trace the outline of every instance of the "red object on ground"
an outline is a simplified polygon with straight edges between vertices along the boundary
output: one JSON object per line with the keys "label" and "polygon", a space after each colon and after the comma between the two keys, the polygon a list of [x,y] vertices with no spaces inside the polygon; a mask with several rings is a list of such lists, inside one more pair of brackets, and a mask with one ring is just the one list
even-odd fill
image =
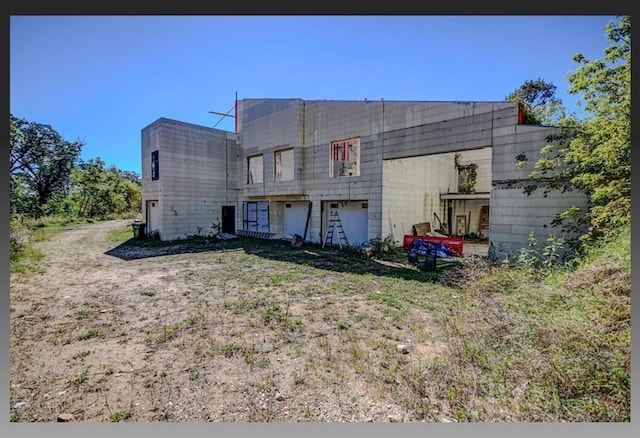
{"label": "red object on ground", "polygon": [[403,244],[403,249],[409,249],[413,241],[417,239],[420,239],[436,243],[442,243],[446,245],[453,252],[462,257],[463,245],[463,237],[440,237],[428,236],[408,235],[404,235]]}

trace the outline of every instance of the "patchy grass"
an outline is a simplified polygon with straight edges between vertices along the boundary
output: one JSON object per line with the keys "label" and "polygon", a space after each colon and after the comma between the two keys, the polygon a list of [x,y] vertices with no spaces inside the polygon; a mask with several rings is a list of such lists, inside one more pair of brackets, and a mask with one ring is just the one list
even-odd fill
{"label": "patchy grass", "polygon": [[155,290],[151,289],[147,289],[139,293],[144,296],[151,297],[155,296],[157,293]]}
{"label": "patchy grass", "polygon": [[132,417],[133,413],[130,411],[116,411],[109,416],[109,421],[113,422],[117,422],[124,421]]}
{"label": "patchy grass", "polygon": [[10,273],[19,273],[24,274],[31,271],[34,271],[38,262],[44,258],[44,254],[33,246],[33,241],[24,246],[25,247],[15,259],[10,261]]}
{"label": "patchy grass", "polygon": [[175,337],[177,333],[180,328],[180,323],[175,323],[173,324],[164,326],[162,329],[160,334],[157,339],[157,343],[161,344]]}
{"label": "patchy grass", "polygon": [[78,336],[79,341],[80,340],[87,340],[92,338],[99,337],[103,336],[105,334],[99,329],[95,328],[91,328],[86,332]]}
{"label": "patchy grass", "polygon": [[[448,353],[424,368],[427,378],[446,388],[441,395],[432,388],[428,391],[429,405],[420,407],[421,412],[440,412],[453,416],[459,421],[515,420],[524,421],[630,421],[630,413],[630,236],[623,232],[619,238],[594,252],[575,269],[555,272],[541,280],[539,274],[523,269],[503,269],[477,283],[477,287],[460,296],[455,307],[441,313],[439,321],[450,347]],[[418,386],[414,378],[409,378],[411,385],[418,394],[425,389]]]}
{"label": "patchy grass", "polygon": [[[98,312],[105,304],[78,303],[63,316],[72,320],[59,325],[68,330],[90,322],[97,327],[119,327],[128,341],[107,357],[102,346],[113,348],[113,336],[92,345],[90,354],[71,342],[57,371],[64,381],[47,381],[47,387],[74,386],[64,400],[66,410],[84,413],[86,421],[212,421],[227,422],[282,421],[533,422],[630,421],[630,234],[622,234],[619,239],[601,246],[569,268],[542,273],[524,269],[491,267],[476,259],[440,265],[437,273],[427,273],[406,264],[402,253],[389,265],[344,250],[307,245],[297,249],[286,242],[239,239],[228,241],[149,242],[172,256],[145,259],[162,280],[162,294],[155,295],[157,277],[147,284],[110,283],[98,296],[110,304],[123,303],[121,312]],[[50,318],[58,322],[61,315],[16,301],[20,315],[12,316],[12,358],[19,364],[38,359],[34,349],[22,355],[13,336],[22,327],[26,343],[52,332]],[[11,408],[11,419],[46,418],[33,413],[34,409],[52,409],[50,399],[42,396],[21,409]],[[16,383],[38,381],[25,367],[15,366],[11,374]],[[37,393],[29,388],[11,385],[12,403]],[[150,248],[145,242],[129,240],[122,246]],[[87,339],[103,335],[95,327],[81,335]],[[135,400],[135,409],[123,410],[122,401]],[[128,263],[137,279],[138,260]],[[77,367],[101,371],[88,374]]]}
{"label": "patchy grass", "polygon": [[130,224],[126,224],[121,227],[110,230],[108,234],[108,240],[113,243],[118,244],[123,243],[133,238],[133,230]]}

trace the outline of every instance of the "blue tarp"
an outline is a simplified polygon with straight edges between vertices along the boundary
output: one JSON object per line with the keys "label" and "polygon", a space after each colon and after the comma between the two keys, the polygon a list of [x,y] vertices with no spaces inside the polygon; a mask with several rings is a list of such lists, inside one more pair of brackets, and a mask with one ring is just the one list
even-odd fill
{"label": "blue tarp", "polygon": [[437,243],[421,239],[414,239],[408,252],[424,256],[435,256],[446,259],[454,256],[454,252],[444,243]]}

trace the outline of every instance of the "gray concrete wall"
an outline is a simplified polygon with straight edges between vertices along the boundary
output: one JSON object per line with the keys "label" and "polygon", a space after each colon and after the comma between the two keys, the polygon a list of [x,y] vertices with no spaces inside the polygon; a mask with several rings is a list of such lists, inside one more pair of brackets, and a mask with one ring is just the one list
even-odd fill
{"label": "gray concrete wall", "polygon": [[[166,119],[160,119],[142,130],[143,146],[143,201],[150,199],[158,199],[160,206],[160,237],[164,240],[177,239],[199,234],[204,235],[213,233],[212,224],[221,222],[221,209],[223,205],[236,205],[236,224],[241,220],[241,206],[238,202],[237,159],[239,152],[234,134],[219,130]],[[151,181],[150,168],[150,156],[152,150],[159,150],[159,181]]]}
{"label": "gray concrete wall", "polygon": [[[157,121],[141,130],[141,156],[142,172],[141,176],[143,196],[142,203],[142,221],[148,222],[147,201],[157,201],[157,205],[160,212],[162,207],[161,196],[163,179],[151,180],[151,152],[160,150],[161,125]],[[162,217],[158,216],[158,222],[153,229],[146,230],[147,232],[158,231],[162,228]]]}
{"label": "gray concrete wall", "polygon": [[500,129],[513,129],[517,118],[517,108],[513,106],[499,109],[497,103],[492,110],[491,105],[487,104],[490,111],[461,118],[446,120],[384,133],[384,152],[383,159],[393,159],[436,154],[450,152],[458,152],[494,146],[496,133]]}
{"label": "gray concrete wall", "polygon": [[[490,216],[491,230],[492,257],[497,260],[517,253],[520,249],[528,247],[528,235],[533,232],[541,246],[545,246],[548,236],[555,235],[572,238],[574,234],[563,234],[561,230],[550,225],[556,215],[573,205],[583,208],[586,206],[586,197],[578,192],[572,191],[563,193],[552,192],[545,196],[542,187],[528,197],[524,192],[524,187],[532,183],[528,177],[540,155],[540,151],[548,142],[548,136],[557,132],[557,128],[551,128],[523,125],[500,128],[496,133],[492,159],[493,174]],[[527,155],[527,164],[522,168],[518,168],[516,157],[521,154]]]}
{"label": "gray concrete wall", "polygon": [[574,237],[570,234],[565,234],[557,227],[553,227],[551,223],[557,213],[561,212],[571,205],[584,205],[585,197],[577,192],[569,192],[565,193],[555,192],[550,193],[545,197],[539,190],[530,196],[526,196],[520,188],[494,188],[491,197],[490,221],[491,233],[490,243],[492,247],[490,254],[494,260],[499,261],[507,257],[512,257],[518,253],[520,249],[528,247],[528,237],[530,233],[534,234],[538,242],[538,250],[547,245],[547,239],[552,235],[568,238]]}
{"label": "gray concrete wall", "polygon": [[[174,238],[209,231],[212,223],[220,220],[222,205],[235,205],[237,229],[242,225],[242,200],[271,200],[270,229],[281,233],[282,213],[276,202],[288,200],[312,201],[312,209],[308,240],[319,243],[326,225],[323,221],[321,205],[326,201],[360,201],[368,203],[368,238],[383,237],[385,232],[393,233],[397,241],[415,223],[432,219],[433,200],[439,193],[455,191],[454,152],[462,152],[463,162],[479,161],[477,191],[491,191],[491,240],[502,248],[512,251],[526,244],[529,231],[545,234],[554,215],[581,197],[563,196],[544,198],[527,198],[517,186],[522,185],[553,129],[516,124],[517,108],[509,103],[346,101],[303,101],[299,99],[250,99],[237,102],[239,135],[162,118],[142,130],[143,200],[159,200],[161,211],[162,238]],[[329,177],[330,142],[356,137],[360,139],[360,176]],[[294,147],[294,181],[274,181],[274,152]],[[264,183],[247,185],[247,156],[263,154]],[[421,172],[421,166],[431,166],[422,158],[406,159],[446,154],[451,174],[441,175],[445,166],[437,165],[428,173]],[[150,181],[150,153],[157,149],[160,153],[160,181]],[[525,168],[517,168],[516,156],[520,154],[528,155],[530,161]],[[484,201],[478,201],[473,206],[464,204],[460,209],[476,211]],[[439,181],[448,180],[451,175],[454,179],[444,187]],[[490,149],[489,159],[481,154]],[[472,223],[479,217],[472,212]]]}
{"label": "gray concrete wall", "polygon": [[[303,134],[304,118],[304,102],[299,99],[246,99],[238,102],[239,140],[241,147],[239,160],[241,175],[239,182],[242,189],[242,196],[249,198],[279,195],[302,195],[301,181],[304,166],[303,155],[300,149],[304,144]],[[294,148],[293,172],[295,180],[289,181],[275,181],[275,151]],[[263,183],[248,184],[248,156],[263,155],[263,177]]]}
{"label": "gray concrete wall", "polygon": [[[450,149],[459,150],[455,146],[459,144],[471,144],[477,148],[489,146],[491,139],[491,127],[515,123],[516,111],[513,105],[502,103],[490,103],[351,101],[306,101],[304,105],[305,141],[300,192],[313,202],[310,230],[311,236],[319,242],[322,231],[326,225],[321,216],[320,201],[368,201],[369,222],[368,227],[369,238],[382,237],[385,232],[390,232],[394,222],[387,228],[387,213],[383,213],[383,186],[388,182],[383,176],[383,160],[387,158],[424,155],[446,150],[437,142],[445,142]],[[360,137],[361,156],[359,176],[333,178],[329,176],[330,142],[355,137]],[[279,194],[265,189],[264,196]],[[395,238],[399,234],[396,222]],[[453,154],[450,161],[453,169]],[[416,123],[422,124],[413,128]]]}

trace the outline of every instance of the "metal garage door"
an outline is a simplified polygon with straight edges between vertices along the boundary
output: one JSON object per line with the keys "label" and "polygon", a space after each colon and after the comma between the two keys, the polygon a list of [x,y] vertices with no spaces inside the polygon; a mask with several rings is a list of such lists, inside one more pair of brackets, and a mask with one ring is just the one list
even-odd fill
{"label": "metal garage door", "polygon": [[284,202],[283,225],[283,236],[286,240],[292,238],[295,233],[304,237],[305,224],[306,224],[309,202]]}
{"label": "metal garage door", "polygon": [[[337,211],[339,215],[344,231],[350,246],[358,246],[368,240],[368,203],[365,201],[350,201],[346,202],[328,202],[328,213],[326,217],[328,218],[331,211]],[[334,245],[338,243],[338,233],[334,232],[333,241]],[[327,228],[325,227],[325,234]]]}

